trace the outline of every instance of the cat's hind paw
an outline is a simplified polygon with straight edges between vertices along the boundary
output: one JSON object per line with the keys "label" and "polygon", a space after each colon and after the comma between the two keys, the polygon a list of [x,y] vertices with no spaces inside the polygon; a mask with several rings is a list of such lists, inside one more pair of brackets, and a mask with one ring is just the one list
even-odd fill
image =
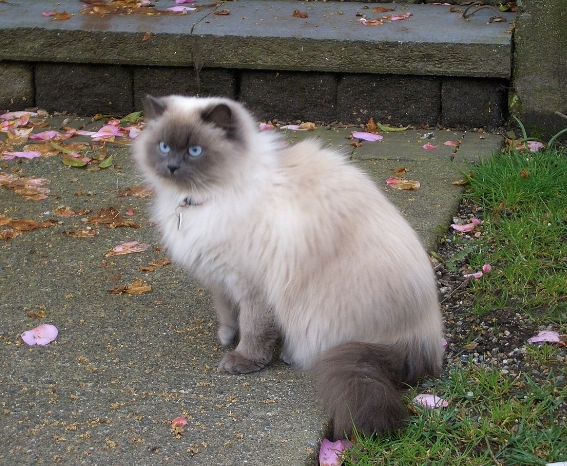
{"label": "cat's hind paw", "polygon": [[269,361],[255,361],[247,358],[238,352],[236,351],[231,351],[223,357],[218,368],[231,374],[244,374],[259,371],[264,368]]}

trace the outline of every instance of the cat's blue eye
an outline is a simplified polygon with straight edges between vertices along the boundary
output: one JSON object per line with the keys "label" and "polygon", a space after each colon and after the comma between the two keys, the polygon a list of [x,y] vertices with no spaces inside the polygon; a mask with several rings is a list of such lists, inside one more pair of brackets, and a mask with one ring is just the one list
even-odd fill
{"label": "cat's blue eye", "polygon": [[170,148],[165,142],[161,141],[159,143],[159,149],[163,154],[167,154],[170,152]]}
{"label": "cat's blue eye", "polygon": [[203,150],[201,146],[197,145],[192,145],[194,146],[190,146],[188,150],[189,155],[193,157],[197,157],[201,155]]}

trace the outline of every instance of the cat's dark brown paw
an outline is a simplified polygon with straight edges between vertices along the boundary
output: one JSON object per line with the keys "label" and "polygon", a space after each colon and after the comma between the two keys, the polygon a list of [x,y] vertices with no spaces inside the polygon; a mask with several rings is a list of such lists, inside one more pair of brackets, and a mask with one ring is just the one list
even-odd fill
{"label": "cat's dark brown paw", "polygon": [[231,351],[223,357],[218,368],[231,374],[244,374],[259,371],[265,367],[268,361],[264,362],[251,360],[245,357],[237,351]]}

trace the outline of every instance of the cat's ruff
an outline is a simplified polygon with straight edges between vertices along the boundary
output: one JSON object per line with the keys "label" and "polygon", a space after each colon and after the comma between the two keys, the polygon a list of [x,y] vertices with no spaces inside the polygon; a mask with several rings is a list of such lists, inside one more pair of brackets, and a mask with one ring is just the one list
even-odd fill
{"label": "cat's ruff", "polygon": [[226,353],[218,367],[233,374],[260,370],[271,360],[278,338],[283,340],[282,358],[298,367],[316,371],[322,401],[333,422],[335,438],[353,433],[353,421],[359,431],[368,434],[385,432],[400,427],[407,413],[397,389],[403,384],[414,384],[419,377],[436,374],[440,371],[442,326],[434,274],[429,260],[414,230],[370,179],[341,155],[310,139],[284,148],[272,132],[259,132],[254,120],[241,104],[227,99],[172,96],[148,99],[144,108],[149,125],[134,142],[134,158],[154,190],[153,215],[171,257],[211,290],[219,324],[218,337],[224,346],[238,337],[236,349]]}

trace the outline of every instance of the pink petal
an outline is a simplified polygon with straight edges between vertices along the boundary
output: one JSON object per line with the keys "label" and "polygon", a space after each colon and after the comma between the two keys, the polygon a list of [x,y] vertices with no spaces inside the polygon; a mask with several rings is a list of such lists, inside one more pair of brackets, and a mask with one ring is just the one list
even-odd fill
{"label": "pink petal", "polygon": [[445,144],[443,145],[455,147],[459,145],[457,144],[459,143],[449,140],[443,143]]}
{"label": "pink petal", "polygon": [[116,136],[121,137],[125,135],[124,131],[119,127],[113,124],[108,124],[99,129],[96,133],[92,134],[91,137],[95,140],[108,138]]}
{"label": "pink petal", "polygon": [[483,276],[483,272],[481,271],[477,272],[468,274],[464,274],[463,277],[468,279],[469,278],[479,279]]}
{"label": "pink petal", "polygon": [[490,264],[487,263],[483,265],[482,269],[483,273],[485,273],[486,274],[491,272],[492,268]]}
{"label": "pink petal", "polygon": [[546,330],[544,331],[540,331],[537,336],[527,339],[528,343],[533,343],[546,342],[557,343],[561,342],[558,332]]}
{"label": "pink petal", "polygon": [[3,160],[12,160],[15,158],[20,158],[31,159],[39,157],[41,157],[42,153],[38,151],[23,151],[21,152],[5,152],[3,156],[0,158]]}
{"label": "pink petal", "polygon": [[422,146],[424,150],[433,150],[437,149],[437,146],[427,143]]}
{"label": "pink petal", "polygon": [[544,144],[538,141],[529,141],[527,142],[528,150],[531,152],[537,152],[545,148]]}
{"label": "pink petal", "polygon": [[307,131],[307,129],[305,128],[301,128],[300,125],[283,125],[285,126],[280,126],[280,129],[285,129],[297,131]]}
{"label": "pink petal", "polygon": [[321,444],[319,455],[319,466],[339,466],[343,463],[341,457],[345,451],[351,448],[352,444],[347,440],[340,440],[333,442],[327,439],[324,439]]}
{"label": "pink petal", "polygon": [[130,127],[123,128],[128,131],[128,136],[130,139],[134,139],[135,138],[141,133],[141,129],[138,127],[132,126],[128,126]]}
{"label": "pink petal", "polygon": [[29,139],[47,141],[55,138],[61,135],[60,134],[59,132],[54,130],[49,130],[51,131],[46,131],[39,133],[33,133],[29,135]]}
{"label": "pink petal", "polygon": [[474,223],[470,223],[468,224],[461,225],[457,224],[451,224],[451,227],[455,230],[462,232],[469,232],[474,230],[477,225]]}
{"label": "pink petal", "polygon": [[25,115],[30,116],[37,116],[38,114],[33,112],[21,111],[18,111],[14,112],[8,112],[1,115],[0,114],[0,119],[9,120],[16,119],[20,118]]}
{"label": "pink petal", "polygon": [[56,13],[54,12],[42,12],[41,15],[43,17],[51,17],[55,16]]}
{"label": "pink petal", "polygon": [[184,427],[189,422],[183,417],[176,417],[172,422],[171,424],[173,428],[180,427]]}
{"label": "pink petal", "polygon": [[419,404],[427,408],[431,409],[435,409],[448,407],[448,402],[437,396],[429,394],[420,394],[413,399],[414,403]]}
{"label": "pink petal", "polygon": [[271,130],[274,128],[271,124],[260,122],[259,125],[259,130],[262,131],[266,131]]}
{"label": "pink petal", "polygon": [[56,339],[58,333],[58,329],[54,325],[48,324],[42,324],[33,329],[23,332],[21,335],[22,340],[27,344],[31,346],[36,345],[44,346]]}
{"label": "pink petal", "polygon": [[197,10],[193,7],[181,6],[176,6],[174,7],[170,7],[166,9],[166,10],[174,12],[185,12]]}
{"label": "pink petal", "polygon": [[383,139],[383,136],[381,135],[376,134],[367,132],[362,132],[358,131],[356,132],[352,132],[352,136],[353,138],[371,142],[378,141]]}
{"label": "pink petal", "polygon": [[185,4],[193,3],[196,1],[194,0],[176,0],[176,4],[178,5]]}

